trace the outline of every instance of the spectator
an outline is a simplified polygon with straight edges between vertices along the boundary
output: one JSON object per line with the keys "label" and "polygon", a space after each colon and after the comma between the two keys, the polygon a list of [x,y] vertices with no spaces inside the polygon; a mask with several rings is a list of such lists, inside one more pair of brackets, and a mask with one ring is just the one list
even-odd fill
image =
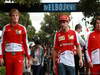
{"label": "spectator", "polygon": [[[78,23],[75,27],[75,30],[78,36],[78,39],[80,44],[82,48],[82,55],[84,58],[84,55],[85,51],[84,53],[85,49],[84,48],[86,44],[82,37],[81,38],[80,33],[82,30],[82,26],[79,24]],[[84,75],[84,66],[80,68],[79,64],[78,60],[79,62],[79,57],[77,53],[76,54],[76,49],[75,52],[75,56],[74,54],[75,60],[75,67],[76,75],[80,75],[78,74],[83,75]]]}
{"label": "spectator", "polygon": [[44,59],[43,61],[44,54],[44,51],[42,45],[41,47],[40,41],[36,40],[38,41],[35,41],[35,45],[31,51],[31,58],[33,63],[31,67],[33,74],[34,75],[41,75],[41,71],[44,61],[43,63]]}

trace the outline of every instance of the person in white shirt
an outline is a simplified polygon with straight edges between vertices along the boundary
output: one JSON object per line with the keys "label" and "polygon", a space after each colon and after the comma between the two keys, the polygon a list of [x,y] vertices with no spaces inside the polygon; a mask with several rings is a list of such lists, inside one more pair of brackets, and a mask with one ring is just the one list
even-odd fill
{"label": "person in white shirt", "polygon": [[[79,24],[78,23],[75,27],[76,34],[77,34],[80,45],[82,48],[83,56],[84,54],[84,52],[83,49],[84,51],[83,46],[84,48],[86,44],[85,41],[80,34],[81,31],[82,33],[82,26]],[[75,51],[75,56],[74,54],[75,60],[75,69],[76,73],[75,71],[76,75],[78,75],[79,72],[81,74],[79,75],[83,75],[84,71],[84,67],[82,67],[80,68],[79,64],[78,60],[79,62],[79,57],[77,53]]]}

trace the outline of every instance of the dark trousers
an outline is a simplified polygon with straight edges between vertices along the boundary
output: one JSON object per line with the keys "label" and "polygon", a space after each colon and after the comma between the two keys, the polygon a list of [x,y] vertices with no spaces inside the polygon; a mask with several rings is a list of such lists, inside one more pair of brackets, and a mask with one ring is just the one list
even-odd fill
{"label": "dark trousers", "polygon": [[33,75],[41,75],[41,69],[42,69],[41,65],[32,65],[31,67]]}
{"label": "dark trousers", "polygon": [[75,75],[75,67],[65,65],[61,63],[59,63],[58,66],[58,75]]}
{"label": "dark trousers", "polygon": [[75,75],[78,75],[78,71],[80,75],[84,75],[84,66],[80,68],[79,63],[79,56],[78,55],[74,55],[75,63]]}

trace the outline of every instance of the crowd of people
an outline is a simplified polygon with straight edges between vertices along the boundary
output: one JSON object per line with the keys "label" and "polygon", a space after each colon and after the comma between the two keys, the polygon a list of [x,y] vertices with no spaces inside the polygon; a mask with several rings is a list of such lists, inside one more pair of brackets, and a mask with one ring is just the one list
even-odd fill
{"label": "crowd of people", "polygon": [[10,19],[10,23],[4,26],[3,30],[1,47],[0,56],[0,63],[1,65],[5,63],[6,71],[6,75],[23,75],[23,70],[24,58],[27,58],[27,63],[25,64],[28,70],[29,67],[32,73],[29,74],[34,75],[100,75],[100,39],[99,41],[100,35],[100,14],[95,16],[95,18],[92,23],[94,28],[92,32],[87,36],[87,39],[83,39],[83,38],[80,34],[81,30],[82,32],[82,27],[79,23],[75,26],[75,30],[71,30],[69,25],[70,19],[69,15],[62,14],[58,16],[59,25],[56,26],[59,26],[59,30],[55,33],[54,41],[54,45],[55,46],[51,47],[47,44],[43,45],[40,41],[39,39],[34,41],[35,45],[31,44],[28,47],[27,35],[27,31],[25,27],[19,24],[20,12],[16,9],[12,9],[9,14]]}

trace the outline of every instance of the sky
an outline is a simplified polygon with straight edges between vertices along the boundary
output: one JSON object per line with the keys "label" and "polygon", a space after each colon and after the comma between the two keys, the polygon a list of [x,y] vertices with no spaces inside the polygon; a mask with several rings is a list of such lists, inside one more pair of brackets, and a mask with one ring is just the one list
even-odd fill
{"label": "sky", "polygon": [[44,14],[45,13],[41,13],[37,12],[39,13],[29,13],[31,21],[32,21],[32,26],[34,26],[36,30],[37,33],[40,29],[41,25],[40,25],[43,20]]}

